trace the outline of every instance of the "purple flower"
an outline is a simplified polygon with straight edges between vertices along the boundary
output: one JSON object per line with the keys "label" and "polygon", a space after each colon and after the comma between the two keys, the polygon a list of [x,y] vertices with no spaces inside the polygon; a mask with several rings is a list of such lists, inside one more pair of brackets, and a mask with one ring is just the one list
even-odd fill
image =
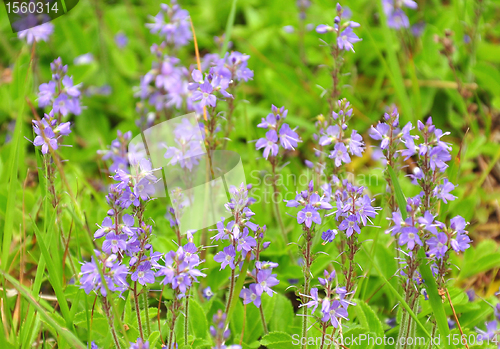
{"label": "purple flower", "polygon": [[235,249],[231,244],[230,246],[224,247],[223,251],[218,252],[214,257],[214,260],[219,263],[221,263],[221,267],[220,270],[226,269],[224,268],[228,265],[229,265],[231,269],[235,269],[235,266],[234,261],[236,254]]}
{"label": "purple flower", "polygon": [[351,161],[349,154],[348,154],[346,146],[342,143],[336,143],[334,149],[330,154],[328,158],[335,159],[335,165],[336,167],[340,167],[343,161],[345,163],[350,163]]}
{"label": "purple flower", "polygon": [[463,232],[458,232],[454,240],[453,238],[450,243],[452,248],[456,252],[462,252],[469,248],[470,246],[471,240],[467,234]]}
{"label": "purple flower", "polygon": [[325,33],[333,31],[334,28],[328,25],[321,24],[316,27],[316,32],[320,34],[325,34]]}
{"label": "purple flower", "polygon": [[433,192],[434,196],[435,196],[440,199],[446,204],[448,203],[448,199],[450,201],[456,200],[456,196],[455,196],[449,193],[457,187],[453,184],[454,183],[449,182],[447,178],[444,178],[443,182],[444,183],[435,187]]}
{"label": "purple flower", "polygon": [[102,223],[102,226],[95,232],[94,237],[96,239],[100,238],[109,232],[113,230],[114,226],[112,219],[109,217],[105,217]]}
{"label": "purple flower", "polygon": [[353,44],[360,41],[362,40],[355,34],[350,26],[349,26],[340,33],[340,35],[337,40],[337,44],[340,50],[352,50],[354,53]]}
{"label": "purple flower", "polygon": [[265,120],[263,117],[261,123],[258,124],[257,127],[262,128],[268,129],[269,128],[275,129],[277,124],[276,116],[272,113],[269,113]]}
{"label": "purple flower", "polygon": [[332,125],[334,126],[330,126],[326,129],[326,133],[319,139],[319,145],[324,146],[330,145],[332,142],[336,142],[338,139],[340,135],[340,129],[338,125]]}
{"label": "purple flower", "polygon": [[380,148],[384,150],[388,147],[390,140],[388,136],[388,134],[390,130],[390,126],[385,123],[380,123],[375,127],[371,126],[371,128],[369,134],[371,138],[377,140],[381,140]]}
{"label": "purple flower", "polygon": [[364,144],[362,136],[358,134],[356,130],[353,130],[349,142],[349,149],[351,153],[352,154],[361,157],[364,150]]}
{"label": "purple flower", "polygon": [[284,123],[281,127],[279,132],[279,136],[280,142],[284,149],[291,150],[295,150],[295,147],[297,147],[298,142],[302,142],[299,137],[297,133],[290,128],[288,124]]}
{"label": "purple flower", "polygon": [[239,251],[243,250],[247,253],[251,251],[253,247],[256,247],[257,243],[255,239],[251,236],[247,235],[249,234],[248,228],[244,228],[243,234],[238,238],[237,243],[237,251]]}
{"label": "purple flower", "polygon": [[477,332],[481,335],[478,336],[478,340],[483,341],[489,341],[493,340],[497,338],[497,321],[493,321],[485,323],[486,327],[486,331],[481,330],[477,328]]}
{"label": "purple flower", "polygon": [[322,238],[324,241],[323,245],[324,244],[331,242],[333,242],[334,239],[337,233],[337,231],[336,230],[328,229],[328,230],[322,233]]}
{"label": "purple flower", "polygon": [[338,328],[339,324],[338,320],[342,318],[343,319],[347,320],[348,314],[346,309],[342,308],[339,301],[335,300],[332,302],[325,300],[322,305],[322,310],[323,316],[321,320],[324,322],[330,322],[334,328]]}
{"label": "purple flower", "polygon": [[128,39],[126,35],[123,33],[119,33],[115,35],[115,42],[120,49],[124,48],[128,43]]}
{"label": "purple flower", "polygon": [[351,215],[346,220],[345,218],[339,226],[339,229],[346,231],[346,236],[349,237],[354,233],[354,231],[360,234],[360,228],[359,228],[356,215]]}
{"label": "purple flower", "polygon": [[425,229],[434,234],[436,234],[438,233],[434,224],[433,225],[434,220],[434,216],[428,211],[426,211],[423,217],[419,217],[418,220],[419,223],[423,225]]}
{"label": "purple flower", "polygon": [[407,16],[403,10],[399,8],[393,11],[388,17],[387,24],[389,28],[392,28],[398,30],[402,28],[408,28],[409,26],[409,20]]}
{"label": "purple flower", "polygon": [[275,143],[278,141],[278,137],[276,131],[272,129],[266,132],[266,138],[261,138],[257,141],[256,145],[256,149],[258,150],[264,147],[265,147],[263,154],[264,158],[267,160],[270,152],[272,157],[277,156],[279,149],[278,145]]}
{"label": "purple flower", "polygon": [[210,285],[202,290],[202,295],[206,300],[210,300],[213,297],[214,293],[212,291]]}
{"label": "purple flower", "polygon": [[314,313],[319,304],[318,295],[318,289],[316,288],[312,288],[310,291],[310,296],[308,295],[302,295],[304,296],[311,299],[310,301],[304,304],[300,305],[300,307],[305,306],[306,306],[309,308],[313,308],[311,312],[312,313]]}
{"label": "purple flower", "polygon": [[[44,23],[37,26],[32,27],[18,32],[18,38],[23,40],[25,37],[27,42],[30,46],[34,42],[47,41],[52,33],[53,33],[54,27],[52,23]],[[26,28],[28,27],[27,23],[23,26]],[[36,19],[35,22],[36,24]]]}
{"label": "purple flower", "polygon": [[270,269],[263,269],[258,272],[257,277],[257,282],[255,290],[257,295],[261,296],[263,292],[266,292],[271,298],[273,294],[273,290],[270,288],[279,284],[279,282],[276,278],[276,274],[272,274],[272,270]]}
{"label": "purple flower", "polygon": [[195,91],[192,96],[192,100],[195,101],[201,100],[199,105],[203,107],[208,106],[215,107],[216,105],[216,98],[214,94],[213,96],[213,89],[212,84],[211,84],[207,81],[206,81],[199,86],[199,90]]}
{"label": "purple flower", "polygon": [[317,210],[310,205],[307,205],[305,208],[298,212],[297,219],[298,224],[302,224],[305,223],[305,224],[309,229],[311,226],[313,221],[314,222],[318,224],[321,224],[321,218]]}
{"label": "purple flower", "polygon": [[137,270],[132,274],[131,279],[134,281],[138,281],[141,285],[152,284],[155,282],[155,274],[151,269],[151,264],[148,260],[138,266]]}
{"label": "purple flower", "polygon": [[58,144],[56,136],[53,131],[51,127],[45,127],[41,132],[40,125],[43,129],[43,122],[35,127],[34,126],[34,130],[37,135],[33,142],[34,146],[42,146],[42,154],[46,155],[49,151],[49,148],[54,150],[58,149]]}
{"label": "purple flower", "polygon": [[430,152],[430,166],[434,172],[435,171],[437,167],[438,168],[440,172],[445,172],[444,171],[448,166],[445,162],[451,160],[451,156],[448,151],[440,146],[435,146]]}
{"label": "purple flower", "polygon": [[446,234],[441,232],[435,236],[430,238],[427,242],[427,244],[429,247],[428,255],[431,256],[436,256],[436,258],[441,259],[444,257],[448,249],[447,243],[448,239]]}
{"label": "purple flower", "polygon": [[142,342],[144,341],[140,338],[138,338],[136,342],[137,343],[130,343],[131,345],[129,349],[149,349],[149,343],[148,341]]}
{"label": "purple flower", "polygon": [[43,108],[51,104],[53,96],[54,96],[55,92],[56,84],[54,81],[49,81],[51,82],[41,84],[39,87],[38,99],[38,104],[40,108]]}
{"label": "purple flower", "polygon": [[153,195],[155,191],[154,187],[146,178],[142,178],[135,186],[134,189],[134,194],[138,197],[145,201],[149,199],[149,197]]}
{"label": "purple flower", "polygon": [[180,8],[176,1],[169,6],[165,4],[161,4],[161,10],[153,19],[154,23],[149,23],[145,26],[150,29],[153,34],[157,33],[165,38],[167,43],[173,44],[177,47],[187,45],[192,38],[191,29],[189,19],[189,12]]}
{"label": "purple flower", "polygon": [[106,239],[103,243],[102,246],[102,250],[107,253],[111,253],[111,252],[115,254],[126,249],[127,247],[126,241],[128,236],[124,235],[117,235],[113,233],[110,233],[106,235]]}
{"label": "purple flower", "polygon": [[241,290],[240,297],[243,298],[243,304],[246,304],[253,303],[258,309],[261,305],[261,297],[262,291],[259,295],[257,292],[257,284],[253,283],[251,284],[250,284],[249,288],[244,288]]}
{"label": "purple flower", "polygon": [[418,234],[418,229],[414,227],[405,227],[400,231],[402,231],[400,236],[399,239],[399,245],[402,246],[407,244],[408,249],[413,250],[416,244],[423,246],[423,244]]}

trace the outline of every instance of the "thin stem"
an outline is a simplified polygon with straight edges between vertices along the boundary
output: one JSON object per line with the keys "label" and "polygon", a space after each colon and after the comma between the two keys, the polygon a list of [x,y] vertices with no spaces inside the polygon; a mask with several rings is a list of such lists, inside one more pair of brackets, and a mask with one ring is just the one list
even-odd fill
{"label": "thin stem", "polygon": [[162,295],[165,288],[165,286],[163,286],[160,294],[158,304],[157,321],[158,325],[158,329],[160,336],[160,338],[164,346],[165,343],[161,334],[161,323],[160,319],[161,309],[161,305]]}
{"label": "thin stem", "polygon": [[322,331],[322,335],[320,347],[319,349],[323,349],[324,347],[325,342],[325,338],[327,327],[327,323],[323,323],[322,326],[323,327]]}
{"label": "thin stem", "polygon": [[225,313],[227,314],[232,301],[234,289],[235,281],[235,271],[233,268],[231,272],[231,277],[230,284],[229,293],[226,305]]}
{"label": "thin stem", "polygon": [[149,309],[148,294],[147,289],[144,289],[142,294],[144,311],[145,311],[146,331],[146,335],[149,339],[149,337],[151,333],[150,321],[149,314]]}
{"label": "thin stem", "polygon": [[185,302],[185,312],[184,331],[184,344],[187,345],[188,343],[188,326],[189,308],[189,297],[190,289],[188,289]]}
{"label": "thin stem", "polygon": [[115,328],[113,319],[114,319],[113,315],[110,311],[110,306],[106,298],[102,298],[103,308],[106,314],[111,331],[114,342],[117,349],[121,349],[121,348]]}
{"label": "thin stem", "polygon": [[[449,292],[447,288],[445,288],[446,294],[451,308],[453,312],[453,314],[461,335],[461,338],[464,338],[464,334],[460,324],[456,313],[453,305],[451,299]],[[467,341],[467,340],[461,342],[464,344],[467,349],[469,349],[469,347]]]}
{"label": "thin stem", "polygon": [[265,335],[266,334],[268,334],[268,330],[264,314],[262,304],[261,304],[259,308],[262,322],[263,327]]}
{"label": "thin stem", "polygon": [[[310,267],[312,263],[311,256],[312,238],[311,229],[304,226],[304,230],[305,234],[304,235],[306,241],[305,245],[303,275],[304,273],[304,295],[309,295],[310,279]],[[302,338],[307,338],[307,324],[308,308],[304,306],[303,308],[302,331]],[[307,343],[302,345],[303,349],[307,349]],[[303,303],[304,305],[304,298]]]}
{"label": "thin stem", "polygon": [[137,292],[137,282],[138,281],[134,282],[134,290],[133,288],[134,298],[135,307],[137,318],[139,331],[141,339],[144,340],[144,336],[141,319],[140,312],[139,302]]}

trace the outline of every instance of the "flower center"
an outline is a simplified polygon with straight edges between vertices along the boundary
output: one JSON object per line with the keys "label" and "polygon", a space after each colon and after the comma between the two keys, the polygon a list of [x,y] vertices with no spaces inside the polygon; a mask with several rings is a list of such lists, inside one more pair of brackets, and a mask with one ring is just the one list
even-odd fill
{"label": "flower center", "polygon": [[229,255],[226,255],[225,260],[227,261],[231,261],[232,259],[233,258]]}
{"label": "flower center", "polygon": [[203,95],[204,98],[206,98],[210,95],[208,93],[204,92]]}
{"label": "flower center", "polygon": [[139,273],[138,271],[138,276],[139,278],[143,278],[144,276],[144,272],[140,271]]}
{"label": "flower center", "polygon": [[118,241],[116,240],[112,240],[111,244],[112,242],[112,245],[116,246],[118,243]]}
{"label": "flower center", "polygon": [[250,297],[253,302],[257,297],[257,295],[252,293]]}
{"label": "flower center", "polygon": [[413,240],[415,238],[415,234],[413,233],[409,233],[408,235],[409,239]]}
{"label": "flower center", "polygon": [[144,185],[139,185],[138,187],[138,191],[140,191],[140,192],[144,190]]}
{"label": "flower center", "polygon": [[312,217],[312,213],[310,212],[306,212],[306,216],[307,218],[311,218]]}

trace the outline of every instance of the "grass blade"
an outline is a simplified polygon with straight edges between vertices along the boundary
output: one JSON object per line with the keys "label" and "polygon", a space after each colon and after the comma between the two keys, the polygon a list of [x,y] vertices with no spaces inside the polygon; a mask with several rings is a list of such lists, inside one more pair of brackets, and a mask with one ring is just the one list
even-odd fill
{"label": "grass blade", "polygon": [[28,290],[24,286],[20,285],[18,281],[14,278],[9,275],[2,269],[0,269],[0,272],[3,276],[6,279],[13,285],[24,298],[34,306],[38,312],[46,321],[46,322],[56,330],[58,334],[62,336],[67,342],[71,344],[71,348],[82,349],[86,349],[86,346],[70,331],[66,328],[60,326],[47,312],[30,294]]}
{"label": "grass blade", "polygon": [[74,327],[72,322],[68,304],[62,288],[62,283],[53,261],[43,239],[43,237],[36,224],[32,219],[34,231],[37,238],[38,245],[45,260],[48,272],[51,277],[49,279],[58,300],[61,312],[66,322],[67,327],[73,329]]}
{"label": "grass blade", "polygon": [[236,9],[237,0],[233,0],[227,22],[224,37],[224,41],[222,47],[221,46],[220,56],[223,57],[226,52],[227,51],[231,35],[234,24]]}

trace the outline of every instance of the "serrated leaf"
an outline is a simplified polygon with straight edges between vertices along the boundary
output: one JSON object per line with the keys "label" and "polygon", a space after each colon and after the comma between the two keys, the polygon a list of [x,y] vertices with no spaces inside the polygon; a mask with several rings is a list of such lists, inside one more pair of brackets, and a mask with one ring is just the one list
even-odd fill
{"label": "serrated leaf", "polygon": [[266,335],[261,339],[260,343],[270,349],[289,349],[292,344],[292,339],[291,335],[285,332],[271,332]]}

